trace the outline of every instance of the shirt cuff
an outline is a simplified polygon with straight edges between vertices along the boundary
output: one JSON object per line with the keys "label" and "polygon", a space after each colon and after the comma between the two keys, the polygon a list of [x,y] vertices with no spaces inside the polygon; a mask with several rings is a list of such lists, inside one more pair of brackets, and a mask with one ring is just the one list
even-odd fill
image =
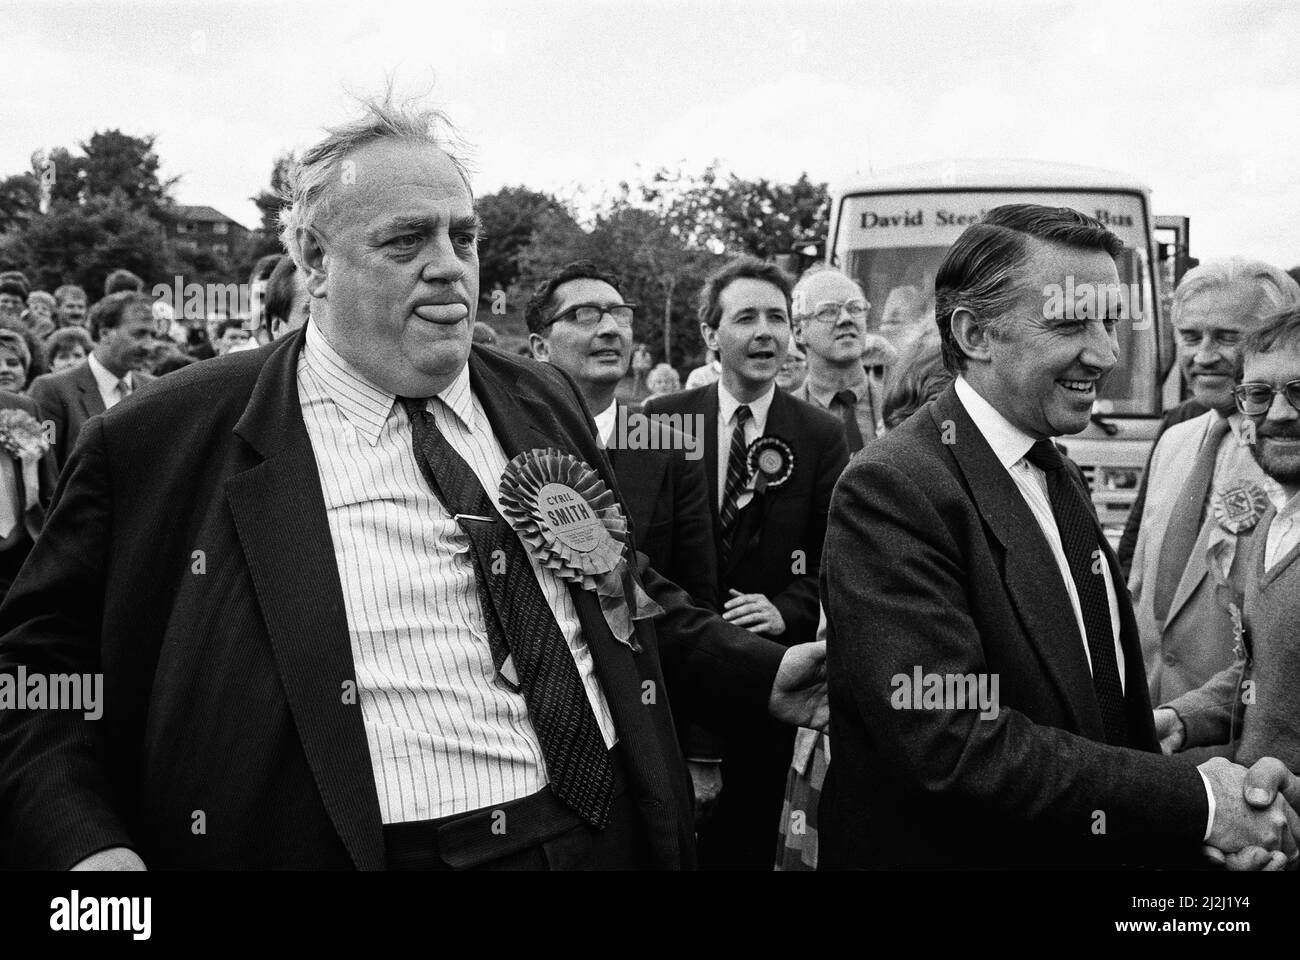
{"label": "shirt cuff", "polygon": [[1216,809],[1216,803],[1212,789],[1208,778],[1203,771],[1198,768],[1198,772],[1203,780],[1206,792],[1208,803],[1208,813],[1207,824],[1203,839],[1203,843],[1208,843],[1212,832]]}

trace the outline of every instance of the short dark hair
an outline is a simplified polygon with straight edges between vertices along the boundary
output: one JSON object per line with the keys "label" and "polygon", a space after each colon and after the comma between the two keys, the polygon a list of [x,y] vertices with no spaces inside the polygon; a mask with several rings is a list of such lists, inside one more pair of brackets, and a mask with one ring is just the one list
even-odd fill
{"label": "short dark hair", "polygon": [[106,296],[121,292],[139,292],[143,290],[144,282],[140,277],[128,270],[119,268],[112,271],[105,280],[104,291]]}
{"label": "short dark hair", "polygon": [[721,318],[720,296],[732,282],[741,279],[753,279],[769,283],[782,292],[789,315],[792,308],[792,297],[793,283],[789,275],[774,263],[764,261],[752,256],[741,256],[731,260],[708,276],[698,295],[698,317],[701,322],[714,329],[718,328]]}
{"label": "short dark hair", "polygon": [[1292,306],[1264,317],[1243,340],[1241,346],[1241,356],[1245,357],[1254,356],[1285,347],[1300,349],[1300,306]]}
{"label": "short dark hair", "polygon": [[153,298],[137,291],[126,290],[110,294],[95,303],[90,312],[89,323],[96,336],[103,330],[115,328],[120,325],[127,309],[137,305],[145,306],[152,313]]}
{"label": "short dark hair", "polygon": [[271,276],[281,259],[285,258],[285,254],[272,253],[260,257],[255,264],[251,273],[251,282],[266,280]]}
{"label": "short dark hair", "polygon": [[267,283],[263,302],[266,330],[270,331],[272,323],[276,318],[285,323],[289,321],[296,289],[295,277],[297,268],[293,258],[284,255],[275,266]]}
{"label": "short dark hair", "polygon": [[0,292],[18,296],[25,301],[30,291],[30,284],[26,276],[21,271],[12,270],[0,272]]}
{"label": "short dark hair", "polygon": [[249,332],[240,318],[228,318],[223,320],[218,324],[216,338],[221,339],[226,331],[232,329],[237,329]]}
{"label": "short dark hair", "polygon": [[1115,259],[1123,249],[1123,242],[1095,219],[1071,208],[1012,203],[991,209],[981,220],[964,230],[946,254],[935,278],[935,312],[945,368],[955,375],[964,370],[967,358],[952,336],[951,316],[958,307],[970,310],[980,325],[992,327],[1014,306],[1021,292],[1016,272],[1030,257],[1028,238],[1085,250],[1102,250]]}
{"label": "short dark hair", "polygon": [[590,260],[580,260],[567,263],[555,274],[540,281],[536,286],[525,307],[525,319],[529,332],[539,334],[548,326],[551,319],[550,311],[556,290],[564,284],[576,280],[587,279],[608,283],[622,297],[619,279],[612,273]]}

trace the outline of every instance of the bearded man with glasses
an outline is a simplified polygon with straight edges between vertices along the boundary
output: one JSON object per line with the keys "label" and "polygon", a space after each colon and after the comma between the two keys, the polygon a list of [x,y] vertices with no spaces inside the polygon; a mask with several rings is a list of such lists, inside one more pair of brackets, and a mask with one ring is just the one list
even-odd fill
{"label": "bearded man with glasses", "polygon": [[1249,765],[1266,753],[1279,759],[1293,774],[1287,795],[1293,807],[1300,803],[1300,790],[1293,773],[1300,770],[1300,702],[1294,694],[1300,682],[1300,306],[1271,317],[1243,341],[1244,381],[1233,392],[1238,413],[1246,419],[1250,454],[1275,485],[1264,502],[1238,502],[1236,514],[1263,508],[1246,562],[1247,572],[1242,609],[1243,627],[1234,662],[1200,687],[1155,710],[1154,717],[1166,752],[1208,745],[1231,745],[1233,762]]}
{"label": "bearded man with glasses", "polygon": [[1174,294],[1172,314],[1183,376],[1195,398],[1211,409],[1168,429],[1155,445],[1146,479],[1146,500],[1129,578],[1152,704],[1166,703],[1199,686],[1233,663],[1236,628],[1233,610],[1244,588],[1249,542],[1255,537],[1259,514],[1222,519],[1224,497],[1243,492],[1252,497],[1276,494],[1276,484],[1249,453],[1251,423],[1234,407],[1233,386],[1241,380],[1241,342],[1272,313],[1300,303],[1300,286],[1282,271],[1264,262],[1234,258],[1204,263],[1184,276]]}

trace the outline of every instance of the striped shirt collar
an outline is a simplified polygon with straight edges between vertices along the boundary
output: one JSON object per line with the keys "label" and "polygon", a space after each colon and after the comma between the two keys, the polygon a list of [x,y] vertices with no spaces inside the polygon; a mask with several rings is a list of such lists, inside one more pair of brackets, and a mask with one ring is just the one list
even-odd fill
{"label": "striped shirt collar", "polygon": [[[303,351],[303,358],[325,392],[355,429],[372,447],[376,445],[397,398],[395,394],[374,384],[334,350],[312,319],[308,320]],[[473,404],[468,367],[466,363],[450,385],[436,395],[467,428],[472,426]]]}

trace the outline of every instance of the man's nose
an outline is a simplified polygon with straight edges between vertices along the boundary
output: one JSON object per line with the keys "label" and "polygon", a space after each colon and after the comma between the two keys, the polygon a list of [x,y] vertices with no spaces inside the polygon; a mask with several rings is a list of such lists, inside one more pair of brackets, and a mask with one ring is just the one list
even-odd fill
{"label": "man's nose", "polygon": [[1104,373],[1112,369],[1118,363],[1119,351],[1117,332],[1113,325],[1108,329],[1105,323],[1099,320],[1088,323],[1089,338],[1081,357],[1083,364],[1097,369]]}
{"label": "man's nose", "polygon": [[426,281],[433,282],[456,283],[465,277],[465,266],[448,237],[439,237],[431,246],[426,262],[422,270],[422,276]]}
{"label": "man's nose", "polygon": [[1273,422],[1287,422],[1300,419],[1300,414],[1285,397],[1284,391],[1279,391],[1274,393],[1272,401],[1266,419]]}
{"label": "man's nose", "polygon": [[604,337],[613,336],[617,337],[621,336],[622,329],[609,311],[603,311],[597,322],[595,329],[595,335],[599,337]]}
{"label": "man's nose", "polygon": [[1193,358],[1195,364],[1203,367],[1212,366],[1220,359],[1221,353],[1218,342],[1211,332],[1206,331],[1201,337],[1197,345]]}

